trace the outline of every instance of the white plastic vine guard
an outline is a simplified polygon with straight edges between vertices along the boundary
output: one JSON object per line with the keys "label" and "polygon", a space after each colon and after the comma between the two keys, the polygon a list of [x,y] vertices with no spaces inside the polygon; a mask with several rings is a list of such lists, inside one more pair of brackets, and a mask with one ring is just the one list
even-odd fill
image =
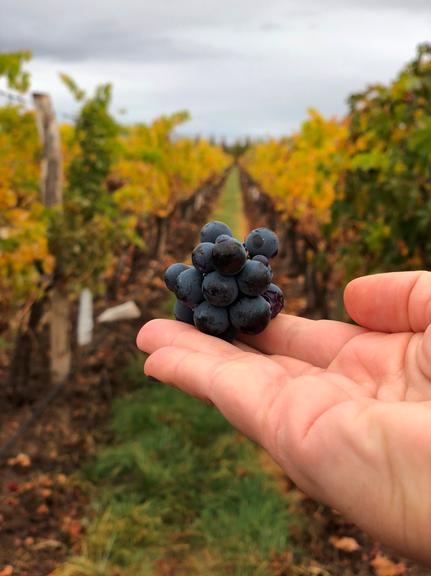
{"label": "white plastic vine guard", "polygon": [[85,289],[81,292],[80,297],[77,330],[77,340],[79,346],[84,346],[90,344],[92,340],[94,323],[93,320],[93,297],[91,292],[89,289]]}
{"label": "white plastic vine guard", "polygon": [[98,316],[97,321],[100,323],[114,322],[117,321],[135,319],[140,317],[141,313],[138,307],[134,301],[129,301],[125,303],[114,307],[112,307],[107,309]]}

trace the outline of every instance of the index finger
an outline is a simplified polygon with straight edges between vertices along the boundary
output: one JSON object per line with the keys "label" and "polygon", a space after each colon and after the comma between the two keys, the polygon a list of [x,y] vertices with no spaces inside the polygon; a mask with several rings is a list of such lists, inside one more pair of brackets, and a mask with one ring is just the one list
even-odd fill
{"label": "index finger", "polygon": [[288,315],[281,314],[272,320],[266,330],[255,336],[241,335],[241,340],[252,346],[256,349],[268,354],[277,354],[292,357],[322,368],[326,368],[346,343],[355,337],[368,331],[361,327],[342,322],[327,320],[314,320]]}

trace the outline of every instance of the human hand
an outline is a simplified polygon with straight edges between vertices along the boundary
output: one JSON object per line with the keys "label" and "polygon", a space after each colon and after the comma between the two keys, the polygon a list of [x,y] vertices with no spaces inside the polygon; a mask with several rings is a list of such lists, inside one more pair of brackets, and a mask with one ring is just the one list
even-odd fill
{"label": "human hand", "polygon": [[347,286],[344,297],[347,311],[360,326],[325,320],[316,321],[280,314],[259,336],[241,336],[242,341],[235,346],[213,337],[204,335],[191,326],[168,320],[153,320],[141,329],[137,341],[139,348],[151,354],[145,365],[145,373],[190,394],[214,404],[232,424],[265,448],[302,490],[314,498],[335,508],[375,538],[412,558],[431,565],[431,272],[403,272],[374,275],[356,279]]}

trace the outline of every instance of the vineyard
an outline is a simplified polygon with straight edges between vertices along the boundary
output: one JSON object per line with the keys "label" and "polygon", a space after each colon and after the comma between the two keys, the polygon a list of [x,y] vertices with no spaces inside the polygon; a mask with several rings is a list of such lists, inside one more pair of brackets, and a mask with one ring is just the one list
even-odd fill
{"label": "vineyard", "polygon": [[122,125],[112,112],[113,85],[103,83],[90,95],[65,73],[59,79],[75,99],[78,112],[71,120],[59,121],[50,94],[31,92],[28,52],[0,54],[0,75],[8,89],[0,93],[0,368],[2,427],[0,434],[0,576],[50,576],[291,575],[423,575],[428,572],[379,545],[332,510],[313,502],[292,483],[261,449],[232,428],[213,408],[144,377],[142,356],[134,344],[139,327],[154,317],[172,318],[172,301],[163,283],[163,270],[171,263],[185,260],[198,242],[199,229],[211,218],[227,222],[239,239],[256,226],[268,226],[280,236],[280,253],[273,269],[286,295],[285,313],[308,317],[350,320],[343,308],[343,289],[352,278],[374,272],[431,269],[431,44],[419,45],[416,56],[389,85],[374,85],[350,97],[346,118],[326,118],[313,108],[297,133],[240,146],[217,145],[205,139],[181,137],[181,126],[191,118],[184,110],[138,124]]}

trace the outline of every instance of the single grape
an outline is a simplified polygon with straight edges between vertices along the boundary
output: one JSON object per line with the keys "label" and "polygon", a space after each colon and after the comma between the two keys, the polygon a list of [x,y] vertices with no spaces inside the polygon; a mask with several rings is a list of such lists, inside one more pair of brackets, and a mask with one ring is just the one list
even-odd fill
{"label": "single grape", "polygon": [[170,266],[165,270],[164,277],[165,283],[169,290],[173,292],[175,291],[176,281],[180,273],[190,268],[191,267],[181,263],[175,263]]}
{"label": "single grape", "polygon": [[214,243],[208,242],[204,242],[196,246],[192,253],[192,260],[193,264],[198,271],[204,274],[211,272],[215,269],[213,262],[212,255]]}
{"label": "single grape", "polygon": [[189,324],[194,325],[193,310],[181,302],[182,301],[177,300],[174,307],[174,316],[176,320]]}
{"label": "single grape", "polygon": [[202,285],[203,295],[206,301],[214,306],[223,307],[228,306],[234,302],[238,295],[238,286],[234,277],[230,276],[223,276],[216,271],[208,274],[205,277]]}
{"label": "single grape", "polygon": [[278,253],[279,243],[277,235],[272,231],[267,228],[259,228],[252,231],[247,237],[245,242],[245,246],[251,257],[258,255],[262,255],[268,258],[272,258]]}
{"label": "single grape", "polygon": [[275,283],[271,283],[267,290],[261,295],[269,304],[271,309],[271,319],[275,318],[281,311],[284,306],[284,296],[282,291]]}
{"label": "single grape", "polygon": [[200,234],[200,238],[201,242],[210,242],[214,243],[216,241],[217,237],[223,234],[227,235],[231,238],[233,235],[231,229],[225,223],[218,221],[213,221],[206,224],[202,229]]}
{"label": "single grape", "polygon": [[222,236],[217,238],[213,251],[213,261],[216,269],[221,275],[232,276],[238,274],[244,266],[247,260],[247,255],[243,245],[237,240],[223,234]]}
{"label": "single grape", "polygon": [[266,266],[269,267],[269,260],[266,256],[262,255],[257,255],[252,258],[253,261],[258,261],[262,263]]}
{"label": "single grape", "polygon": [[272,269],[269,260],[266,256],[261,255],[257,255],[252,258],[253,261],[258,261],[262,263],[266,266],[267,266],[269,270],[271,273],[271,279],[272,277]]}
{"label": "single grape", "polygon": [[237,332],[235,328],[231,325],[230,325],[228,329],[222,334],[218,335],[219,338],[224,340],[227,342],[231,343],[235,340]]}
{"label": "single grape", "polygon": [[229,328],[229,317],[227,309],[213,306],[206,302],[202,302],[194,311],[194,324],[200,331],[213,336],[219,336],[225,333]]}
{"label": "single grape", "polygon": [[191,308],[193,308],[203,301],[202,286],[203,277],[201,273],[193,267],[190,268],[180,273],[176,281],[175,294],[180,301]]}
{"label": "single grape", "polygon": [[223,241],[232,239],[232,236],[231,236],[227,234],[221,234],[221,235],[217,237],[215,243]]}
{"label": "single grape", "polygon": [[243,296],[236,301],[229,309],[229,314],[230,320],[233,326],[242,332],[248,334],[257,334],[263,331],[267,326],[270,320],[271,313],[270,306],[266,300],[261,295],[253,298]]}
{"label": "single grape", "polygon": [[252,260],[248,260],[237,278],[238,286],[241,292],[245,295],[253,297],[262,294],[270,285],[272,278],[272,273],[268,267],[260,261]]}

